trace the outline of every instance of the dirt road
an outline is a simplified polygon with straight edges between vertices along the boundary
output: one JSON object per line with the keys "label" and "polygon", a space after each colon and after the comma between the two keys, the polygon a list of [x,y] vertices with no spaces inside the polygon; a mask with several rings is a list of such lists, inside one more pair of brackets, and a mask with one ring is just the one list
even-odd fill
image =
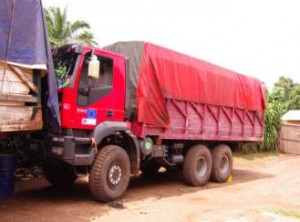
{"label": "dirt road", "polygon": [[295,211],[300,211],[300,156],[288,155],[260,155],[235,156],[234,160],[235,164],[231,183],[221,184],[209,183],[203,187],[198,188],[186,186],[183,182],[181,173],[160,173],[157,177],[152,179],[141,177],[133,178],[122,202],[114,204],[118,207],[124,206],[124,209],[117,209],[108,204],[103,204],[93,201],[88,189],[87,181],[83,179],[79,180],[72,188],[64,191],[54,189],[43,179],[35,179],[28,181],[17,181],[13,198],[0,201],[0,221],[49,221],[53,222],[74,221],[123,221],[146,221],[156,222],[163,221],[240,221],[244,222],[253,221],[299,221],[295,218],[273,213],[274,209],[280,208]]}

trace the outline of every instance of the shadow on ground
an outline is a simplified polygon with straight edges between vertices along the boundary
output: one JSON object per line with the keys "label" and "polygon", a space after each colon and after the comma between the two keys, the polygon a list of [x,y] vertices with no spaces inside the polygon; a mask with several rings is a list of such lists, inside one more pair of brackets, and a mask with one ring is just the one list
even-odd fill
{"label": "shadow on ground", "polygon": [[[130,182],[129,188],[126,192],[125,197],[126,201],[132,201],[155,197],[169,197],[197,191],[203,189],[210,189],[242,183],[245,183],[256,180],[272,177],[273,175],[254,171],[235,169],[232,174],[233,182],[221,184],[210,182],[206,185],[201,187],[192,187],[185,184],[183,178],[181,171],[169,173],[165,172],[159,173],[153,177],[145,177],[141,175],[137,177],[133,177]],[[17,181],[14,195],[12,199],[19,199],[31,201],[41,201],[45,200],[57,202],[80,201],[90,201],[94,202],[89,190],[88,183],[86,180],[81,179],[78,181],[71,187],[63,189],[50,186],[44,179],[35,179],[30,181]]]}
{"label": "shadow on ground", "polygon": [[[78,180],[73,186],[65,189],[58,189],[50,186],[46,180],[42,179],[33,179],[29,181],[16,181],[14,196],[10,199],[0,201],[0,216],[3,221],[10,218],[10,221],[35,221],[44,218],[43,221],[60,221],[56,215],[60,215],[60,218],[72,218],[72,221],[89,221],[94,216],[99,216],[109,211],[111,205],[101,203],[94,201],[89,191],[88,182],[83,179]],[[153,177],[147,178],[143,176],[135,177],[131,179],[130,185],[124,196],[123,202],[126,208],[127,203],[144,200],[150,198],[158,199],[191,193],[203,190],[216,189],[226,186],[233,186],[237,184],[250,182],[256,180],[272,177],[272,175],[262,173],[254,171],[235,169],[232,175],[233,179],[232,183],[219,184],[210,182],[206,185],[202,187],[194,187],[188,186],[184,183],[181,171],[172,173],[164,172],[160,173]],[[21,218],[19,215],[23,215]]]}
{"label": "shadow on ground", "polygon": [[[245,183],[250,182],[256,180],[269,178],[274,176],[271,174],[265,174],[260,172],[247,170],[243,170],[235,169],[232,174],[233,182],[229,183],[217,184],[219,183],[210,182],[204,186],[200,187],[193,187],[189,186],[184,183],[183,177],[181,172],[176,172],[168,173],[166,172],[158,174],[154,177],[147,178],[142,176],[136,177],[131,179],[130,185],[128,190],[126,193],[126,199],[132,201],[150,198],[152,197],[157,198],[176,196],[194,192],[201,190],[218,188],[226,186],[231,186],[235,184]],[[140,195],[134,195],[137,193],[142,193],[142,199]]]}
{"label": "shadow on ground", "polygon": [[[155,177],[145,177],[142,175],[138,177],[133,177],[130,182],[129,188],[124,196],[126,201],[126,202],[150,198],[153,197],[158,198],[182,195],[182,194],[194,192],[205,189],[212,189],[241,183],[245,183],[256,180],[272,177],[272,175],[254,171],[235,169],[232,174],[233,182],[231,183],[219,184],[211,182],[204,186],[200,187],[192,187],[185,184],[183,178],[181,171],[169,173],[167,172],[158,173]],[[57,203],[62,202],[62,203],[70,201],[90,201],[94,202],[89,190],[87,181],[81,179],[75,183],[72,187],[61,189],[50,186],[44,179],[37,179],[30,181],[17,181],[16,188],[13,199],[19,199],[31,201],[46,201],[53,201]]]}

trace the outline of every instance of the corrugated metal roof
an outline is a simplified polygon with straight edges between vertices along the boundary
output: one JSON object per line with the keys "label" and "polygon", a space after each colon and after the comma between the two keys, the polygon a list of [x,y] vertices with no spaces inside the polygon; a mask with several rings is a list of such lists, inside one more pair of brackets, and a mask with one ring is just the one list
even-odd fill
{"label": "corrugated metal roof", "polygon": [[285,113],[281,119],[285,121],[300,121],[300,110],[290,110],[286,113]]}

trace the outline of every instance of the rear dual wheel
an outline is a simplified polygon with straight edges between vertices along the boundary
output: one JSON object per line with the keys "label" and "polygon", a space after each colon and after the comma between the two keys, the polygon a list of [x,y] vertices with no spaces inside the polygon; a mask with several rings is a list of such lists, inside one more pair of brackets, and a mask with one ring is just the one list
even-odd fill
{"label": "rear dual wheel", "polygon": [[197,145],[192,147],[187,151],[187,152],[184,159],[183,168],[183,175],[186,183],[193,186],[199,186],[204,185],[208,181],[211,174],[212,166],[212,159],[210,151],[206,146],[202,145]]}
{"label": "rear dual wheel", "polygon": [[206,146],[202,145],[197,145],[189,149],[185,156],[183,167],[183,175],[186,183],[193,186],[200,186],[206,184],[210,177],[211,181],[222,183],[227,181],[232,172],[233,160],[232,153],[230,147],[226,145],[222,144],[215,147],[211,152]]}
{"label": "rear dual wheel", "polygon": [[227,181],[232,172],[233,160],[232,153],[230,147],[226,145],[222,144],[217,146],[212,150],[212,155],[213,165],[212,169],[211,178],[212,181],[222,183]]}

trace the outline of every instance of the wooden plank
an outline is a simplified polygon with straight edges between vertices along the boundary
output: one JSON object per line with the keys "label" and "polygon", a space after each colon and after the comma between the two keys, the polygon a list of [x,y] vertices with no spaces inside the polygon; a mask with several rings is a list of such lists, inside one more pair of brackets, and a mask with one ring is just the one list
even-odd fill
{"label": "wooden plank", "polygon": [[[37,109],[37,112],[33,119],[31,119],[32,115],[33,107],[27,107],[27,111],[23,106],[22,108],[24,109],[17,109],[17,111],[21,111],[22,110],[22,114],[18,114],[18,117],[9,119],[9,118],[4,119],[0,118],[0,132],[9,132],[26,131],[41,130],[43,126],[42,116],[42,112],[41,108]],[[0,113],[2,113],[1,110]]]}
{"label": "wooden plank", "polygon": [[298,141],[294,141],[284,140],[283,143],[284,152],[289,153],[296,154],[300,154],[300,149],[299,147],[300,145]]}
{"label": "wooden plank", "polygon": [[299,141],[300,143],[300,127],[296,125],[283,125],[282,128],[282,138],[288,140],[292,140]]}
{"label": "wooden plank", "polygon": [[[17,94],[29,94],[30,90],[30,88],[13,72],[9,67],[9,66],[4,63],[0,61],[0,92],[4,93]],[[33,69],[19,68],[23,74],[27,76],[28,80],[29,81],[33,82]]]}
{"label": "wooden plank", "polygon": [[25,72],[23,73],[21,69],[13,66],[11,65],[9,65],[9,68],[14,72],[12,73],[16,74],[18,78],[22,80],[22,82],[24,82],[26,86],[30,88],[31,90],[37,94],[38,92],[38,91],[37,87],[33,84],[32,79],[30,80],[28,76],[27,76]]}
{"label": "wooden plank", "polygon": [[[10,65],[18,68],[23,72],[21,73],[24,73],[30,81],[33,81],[33,69],[27,68],[25,68],[20,66]],[[0,69],[5,69],[5,68],[9,70],[10,70],[9,65],[8,63],[4,63],[3,61],[0,61]]]}
{"label": "wooden plank", "polygon": [[38,98],[31,95],[16,94],[0,93],[0,102],[1,100],[4,101],[9,101],[22,102],[26,102],[37,103],[38,102]]}
{"label": "wooden plank", "polygon": [[27,121],[25,120],[30,120],[33,112],[33,107],[19,106],[0,106],[0,122],[5,121],[9,122],[12,121],[18,121],[22,120]]}

